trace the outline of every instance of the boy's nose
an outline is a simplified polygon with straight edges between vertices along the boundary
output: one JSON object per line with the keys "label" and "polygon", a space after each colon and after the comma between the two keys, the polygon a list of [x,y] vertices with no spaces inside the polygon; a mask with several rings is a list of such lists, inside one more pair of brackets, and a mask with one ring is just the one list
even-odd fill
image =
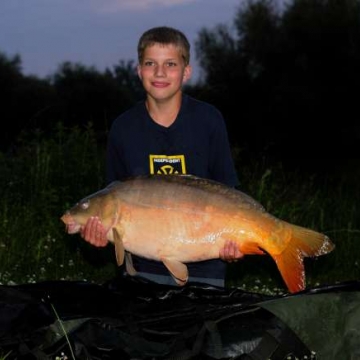
{"label": "boy's nose", "polygon": [[166,73],[165,70],[164,66],[158,65],[157,67],[156,65],[155,71],[155,75],[158,76],[165,76]]}

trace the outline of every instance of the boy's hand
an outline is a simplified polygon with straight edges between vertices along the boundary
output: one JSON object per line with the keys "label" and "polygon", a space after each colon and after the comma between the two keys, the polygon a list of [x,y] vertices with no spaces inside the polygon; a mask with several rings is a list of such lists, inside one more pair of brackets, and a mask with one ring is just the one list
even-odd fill
{"label": "boy's hand", "polygon": [[219,255],[220,259],[221,259],[227,262],[235,262],[239,259],[243,258],[244,254],[240,251],[237,245],[234,241],[226,241],[224,246],[220,251]]}
{"label": "boy's hand", "polygon": [[81,227],[80,232],[80,234],[84,240],[85,240],[91,244],[98,247],[104,247],[108,244],[108,240],[106,236],[106,232],[104,227],[98,217],[90,217],[85,226],[86,227]]}

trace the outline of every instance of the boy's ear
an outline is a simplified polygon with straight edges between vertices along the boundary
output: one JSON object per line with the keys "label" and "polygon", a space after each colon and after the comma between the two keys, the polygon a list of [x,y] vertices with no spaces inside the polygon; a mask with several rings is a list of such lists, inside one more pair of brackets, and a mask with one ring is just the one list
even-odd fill
{"label": "boy's ear", "polygon": [[187,65],[184,70],[183,81],[185,82],[191,78],[192,73],[192,69],[191,65]]}
{"label": "boy's ear", "polygon": [[141,80],[142,80],[141,71],[141,67],[139,63],[137,66],[137,72],[138,76],[140,79]]}

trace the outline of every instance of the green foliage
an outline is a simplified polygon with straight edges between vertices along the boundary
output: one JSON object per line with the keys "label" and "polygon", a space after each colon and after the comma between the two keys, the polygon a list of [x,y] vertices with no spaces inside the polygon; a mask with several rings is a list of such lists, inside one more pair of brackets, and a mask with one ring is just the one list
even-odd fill
{"label": "green foliage", "polygon": [[1,353],[0,354],[0,360],[4,360],[8,358],[10,356],[11,352],[10,350],[9,352],[4,355]]}
{"label": "green foliage", "polygon": [[64,62],[59,68],[52,78],[52,83],[56,92],[59,101],[58,110],[66,121],[66,125],[83,125],[92,122],[94,129],[98,132],[106,132],[108,129],[112,120],[120,113],[131,106],[134,103],[136,95],[136,83],[133,79],[136,73],[135,68],[132,64],[121,63],[114,68],[114,72],[107,70],[104,72],[99,72],[95,67],[89,67],[79,64],[73,64],[69,62]]}
{"label": "green foliage", "polygon": [[54,137],[47,137],[39,131],[29,134],[24,134],[17,144],[13,153],[1,156],[0,161],[1,177],[0,226],[0,281],[6,282],[10,280],[17,282],[45,280],[49,277],[58,279],[79,276],[85,277],[91,274],[91,267],[83,257],[91,257],[91,251],[81,242],[64,234],[64,227],[60,219],[63,211],[82,197],[104,186],[104,150],[97,145],[95,134],[90,124],[84,132],[75,127],[69,130],[58,123]]}
{"label": "green foliage", "polygon": [[[251,167],[239,169],[239,175],[242,182],[241,189],[259,201],[267,211],[279,218],[288,222],[316,230],[325,234],[335,243],[336,247],[334,251],[329,254],[314,259],[305,258],[305,266],[308,285],[331,284],[344,281],[358,279],[360,275],[360,254],[359,249],[360,227],[360,216],[357,204],[360,200],[360,186],[358,182],[359,171],[340,172],[336,175],[332,172],[327,174],[315,173],[311,174],[297,170],[288,171],[280,164],[268,164],[254,163]],[[254,259],[246,259],[230,266],[229,273],[229,284],[242,282],[246,285],[253,283],[255,277],[257,282],[268,288],[284,290],[284,286],[274,263],[271,259],[265,259],[261,256],[254,256]]]}
{"label": "green foliage", "polygon": [[[232,145],[247,146],[251,154],[266,152],[282,159],[287,157],[296,158],[304,157],[325,158],[329,156],[345,158],[357,150],[358,139],[353,132],[349,135],[346,129],[352,127],[353,115],[358,112],[355,88],[360,80],[360,31],[360,0],[289,0],[282,11],[274,5],[278,2],[272,0],[250,0],[241,3],[235,15],[234,27],[217,26],[210,30],[206,29],[201,30],[195,44],[195,50],[204,74],[204,87],[200,97],[215,104],[225,116]],[[332,141],[336,146],[328,146]],[[330,118],[336,121],[327,122]]]}

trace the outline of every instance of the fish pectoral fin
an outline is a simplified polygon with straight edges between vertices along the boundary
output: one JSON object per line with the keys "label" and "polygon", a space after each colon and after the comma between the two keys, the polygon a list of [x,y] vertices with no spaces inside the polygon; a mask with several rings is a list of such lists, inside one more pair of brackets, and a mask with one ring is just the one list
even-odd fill
{"label": "fish pectoral fin", "polygon": [[244,242],[239,247],[241,252],[245,255],[265,255],[266,253],[259,247],[258,243],[254,242]]}
{"label": "fish pectoral fin", "polygon": [[136,275],[137,271],[135,269],[133,265],[132,256],[130,252],[126,251],[125,252],[125,257],[126,271],[129,275],[133,276]]}
{"label": "fish pectoral fin", "polygon": [[114,244],[115,246],[115,251],[116,259],[118,266],[121,266],[123,264],[125,255],[125,251],[121,237],[116,228],[114,228],[112,229],[113,233]]}
{"label": "fish pectoral fin", "polygon": [[186,284],[188,280],[188,270],[187,266],[183,263],[179,261],[167,259],[168,258],[162,258],[161,260],[169,271],[171,275],[179,286],[182,286]]}

